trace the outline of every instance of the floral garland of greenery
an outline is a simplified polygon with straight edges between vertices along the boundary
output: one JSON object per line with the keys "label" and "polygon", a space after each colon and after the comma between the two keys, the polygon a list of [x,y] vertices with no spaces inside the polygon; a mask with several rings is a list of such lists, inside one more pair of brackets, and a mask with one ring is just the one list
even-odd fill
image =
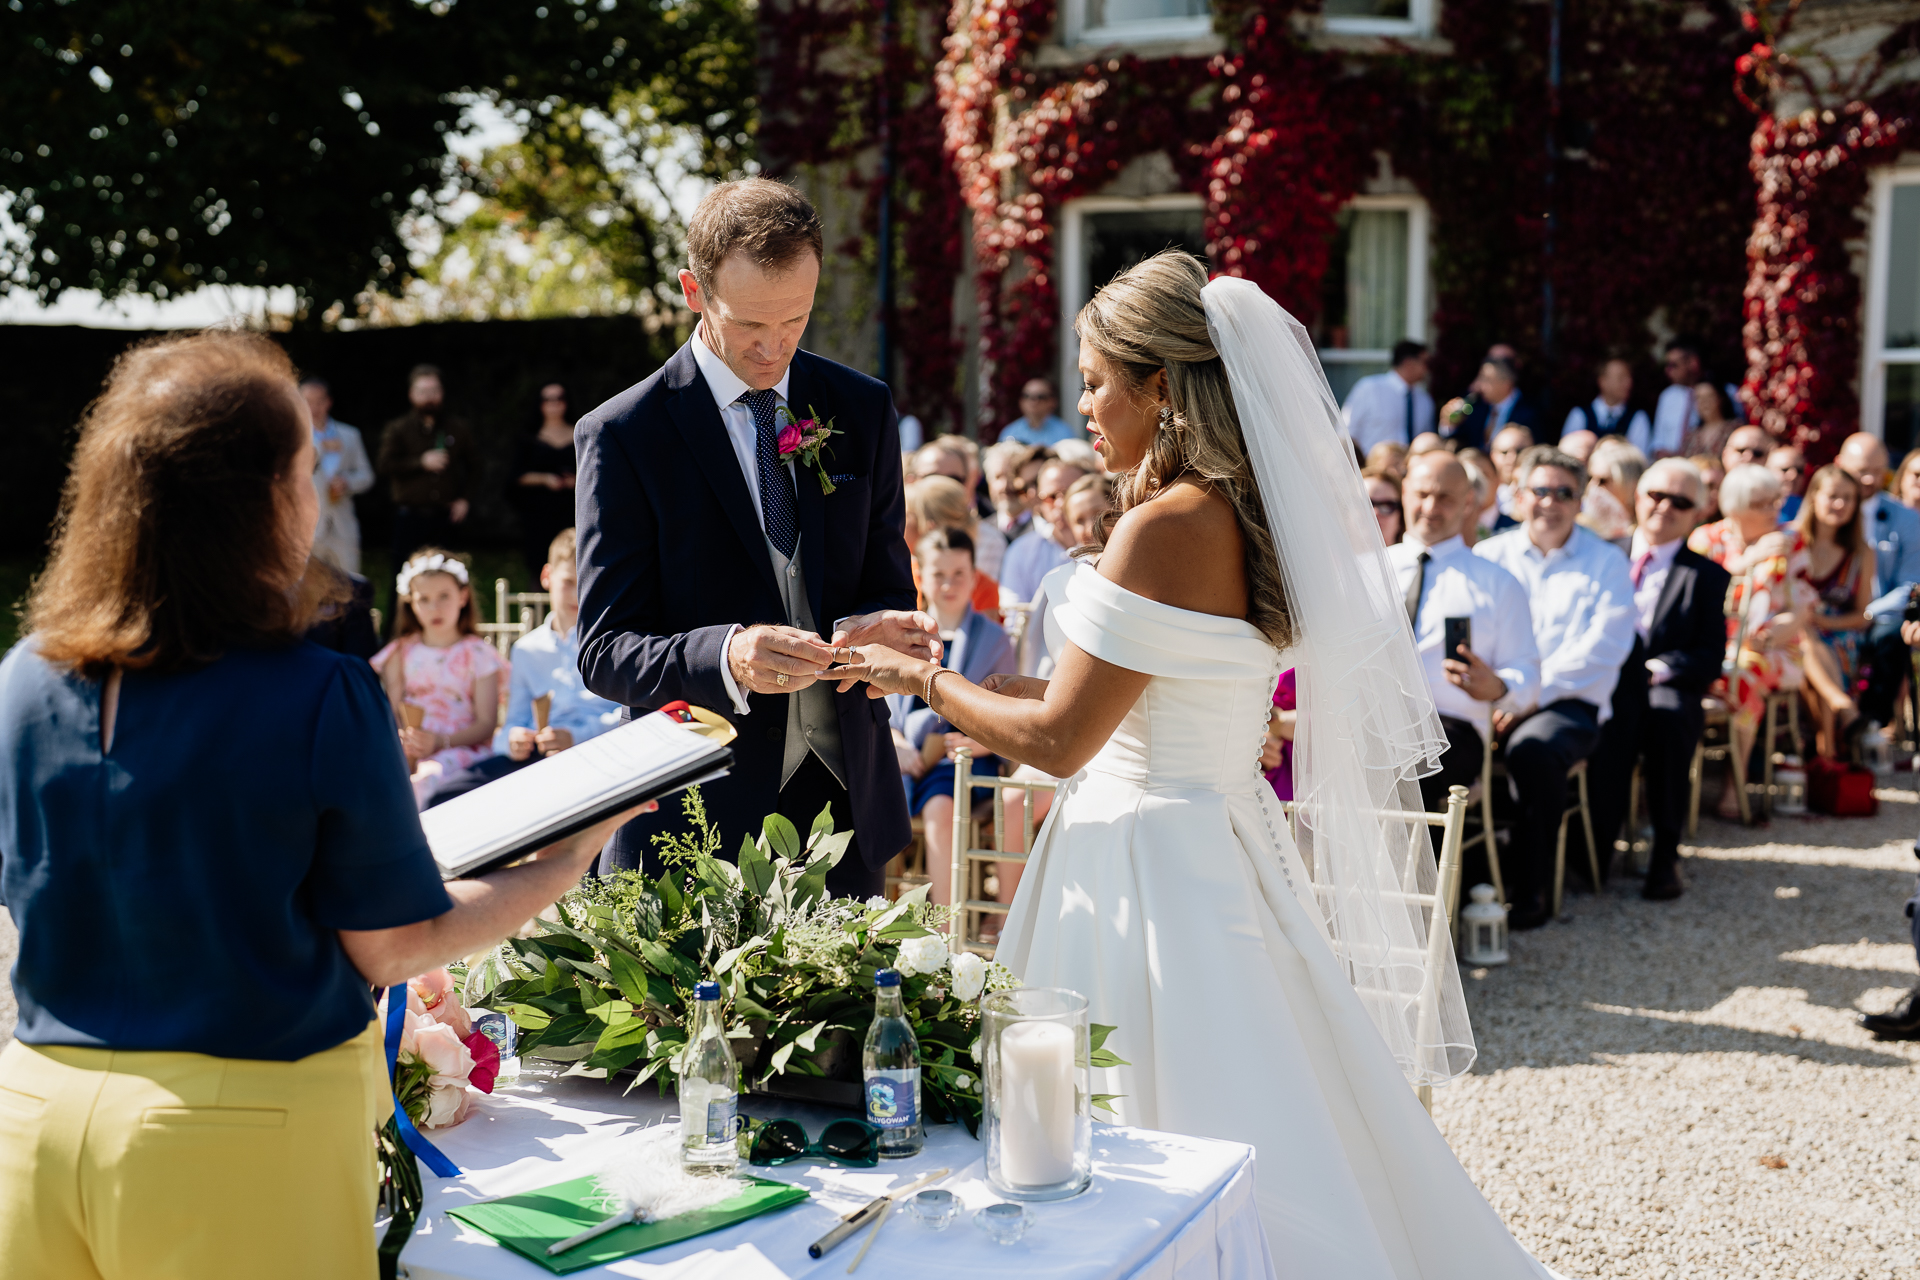
{"label": "floral garland of greenery", "polygon": [[[1004,967],[969,953],[948,956],[945,907],[929,905],[924,885],[894,902],[827,897],[825,877],[851,841],[824,809],[805,838],[779,815],[766,817],[760,838],[743,840],[736,865],[716,857],[721,842],[694,787],[683,802],[691,833],[657,839],[667,869],[655,880],[633,871],[586,883],[563,899],[532,937],[511,940],[465,974],[464,1001],[506,1012],[521,1029],[520,1054],[577,1063],[582,1071],[607,1075],[634,1070],[630,1089],[653,1079],[663,1094],[676,1083],[697,981],[721,983],[736,1055],[749,1087],[786,1075],[858,1083],[861,1045],[873,1015],[873,976],[884,967],[901,972],[903,1005],[920,1043],[923,1101],[930,1120],[979,1126],[983,1093],[978,1047],[981,995],[1020,984]],[[1113,1027],[1095,1027],[1091,1066],[1108,1067],[1124,1062],[1101,1045]]]}

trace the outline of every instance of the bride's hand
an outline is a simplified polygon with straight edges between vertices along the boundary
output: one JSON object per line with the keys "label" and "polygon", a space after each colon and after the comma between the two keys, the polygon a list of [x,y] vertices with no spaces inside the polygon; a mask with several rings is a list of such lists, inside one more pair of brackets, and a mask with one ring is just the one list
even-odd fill
{"label": "bride's hand", "polygon": [[869,684],[869,697],[875,697],[887,694],[919,694],[924,691],[926,676],[933,667],[930,663],[898,652],[882,644],[851,647],[852,661],[834,670],[834,675],[849,681],[863,681]]}
{"label": "bride's hand", "polygon": [[995,673],[987,677],[980,685],[984,690],[1015,698],[1035,700],[1044,700],[1049,682],[1040,678],[1007,673]]}

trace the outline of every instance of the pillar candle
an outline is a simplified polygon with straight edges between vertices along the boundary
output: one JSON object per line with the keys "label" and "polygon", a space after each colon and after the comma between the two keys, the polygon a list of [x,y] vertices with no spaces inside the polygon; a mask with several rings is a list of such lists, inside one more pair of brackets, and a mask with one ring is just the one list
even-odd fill
{"label": "pillar candle", "polygon": [[1075,1097],[1074,1038],[1072,1028],[1052,1021],[1015,1022],[1001,1033],[999,1050],[1001,1086],[999,1126],[1002,1176],[1010,1182],[1031,1187],[1067,1182],[1074,1174]]}

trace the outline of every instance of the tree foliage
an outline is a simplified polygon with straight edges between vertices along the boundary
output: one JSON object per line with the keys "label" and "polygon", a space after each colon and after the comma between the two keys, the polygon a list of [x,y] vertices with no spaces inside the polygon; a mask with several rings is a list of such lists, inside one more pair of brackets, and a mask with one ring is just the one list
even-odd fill
{"label": "tree foliage", "polygon": [[[153,5],[124,0],[11,0],[0,19],[0,105],[10,126],[0,142],[0,196],[14,227],[0,250],[0,278],[50,298],[69,286],[164,297],[211,282],[294,286],[312,314],[374,286],[391,289],[407,275],[406,219],[431,214],[464,187],[516,183],[596,227],[591,189],[601,156],[581,156],[580,118],[621,101],[642,103],[649,130],[693,134],[697,170],[720,168],[742,153],[752,128],[752,23],[740,0],[202,0],[192,5]],[[448,156],[446,139],[475,100],[489,100],[528,126],[525,175],[466,173]],[[653,259],[654,215],[643,200],[603,200],[621,208],[622,254]],[[556,171],[584,158],[582,177]]]}

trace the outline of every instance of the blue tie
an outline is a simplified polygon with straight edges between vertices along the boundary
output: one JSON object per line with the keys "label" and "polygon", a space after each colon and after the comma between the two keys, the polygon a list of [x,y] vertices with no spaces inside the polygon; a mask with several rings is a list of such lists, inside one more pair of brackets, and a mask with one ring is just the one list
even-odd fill
{"label": "blue tie", "polygon": [[771,544],[788,560],[793,557],[798,541],[797,498],[793,480],[778,455],[776,418],[777,394],[773,389],[745,391],[737,400],[749,407],[755,421],[757,474],[765,532]]}

